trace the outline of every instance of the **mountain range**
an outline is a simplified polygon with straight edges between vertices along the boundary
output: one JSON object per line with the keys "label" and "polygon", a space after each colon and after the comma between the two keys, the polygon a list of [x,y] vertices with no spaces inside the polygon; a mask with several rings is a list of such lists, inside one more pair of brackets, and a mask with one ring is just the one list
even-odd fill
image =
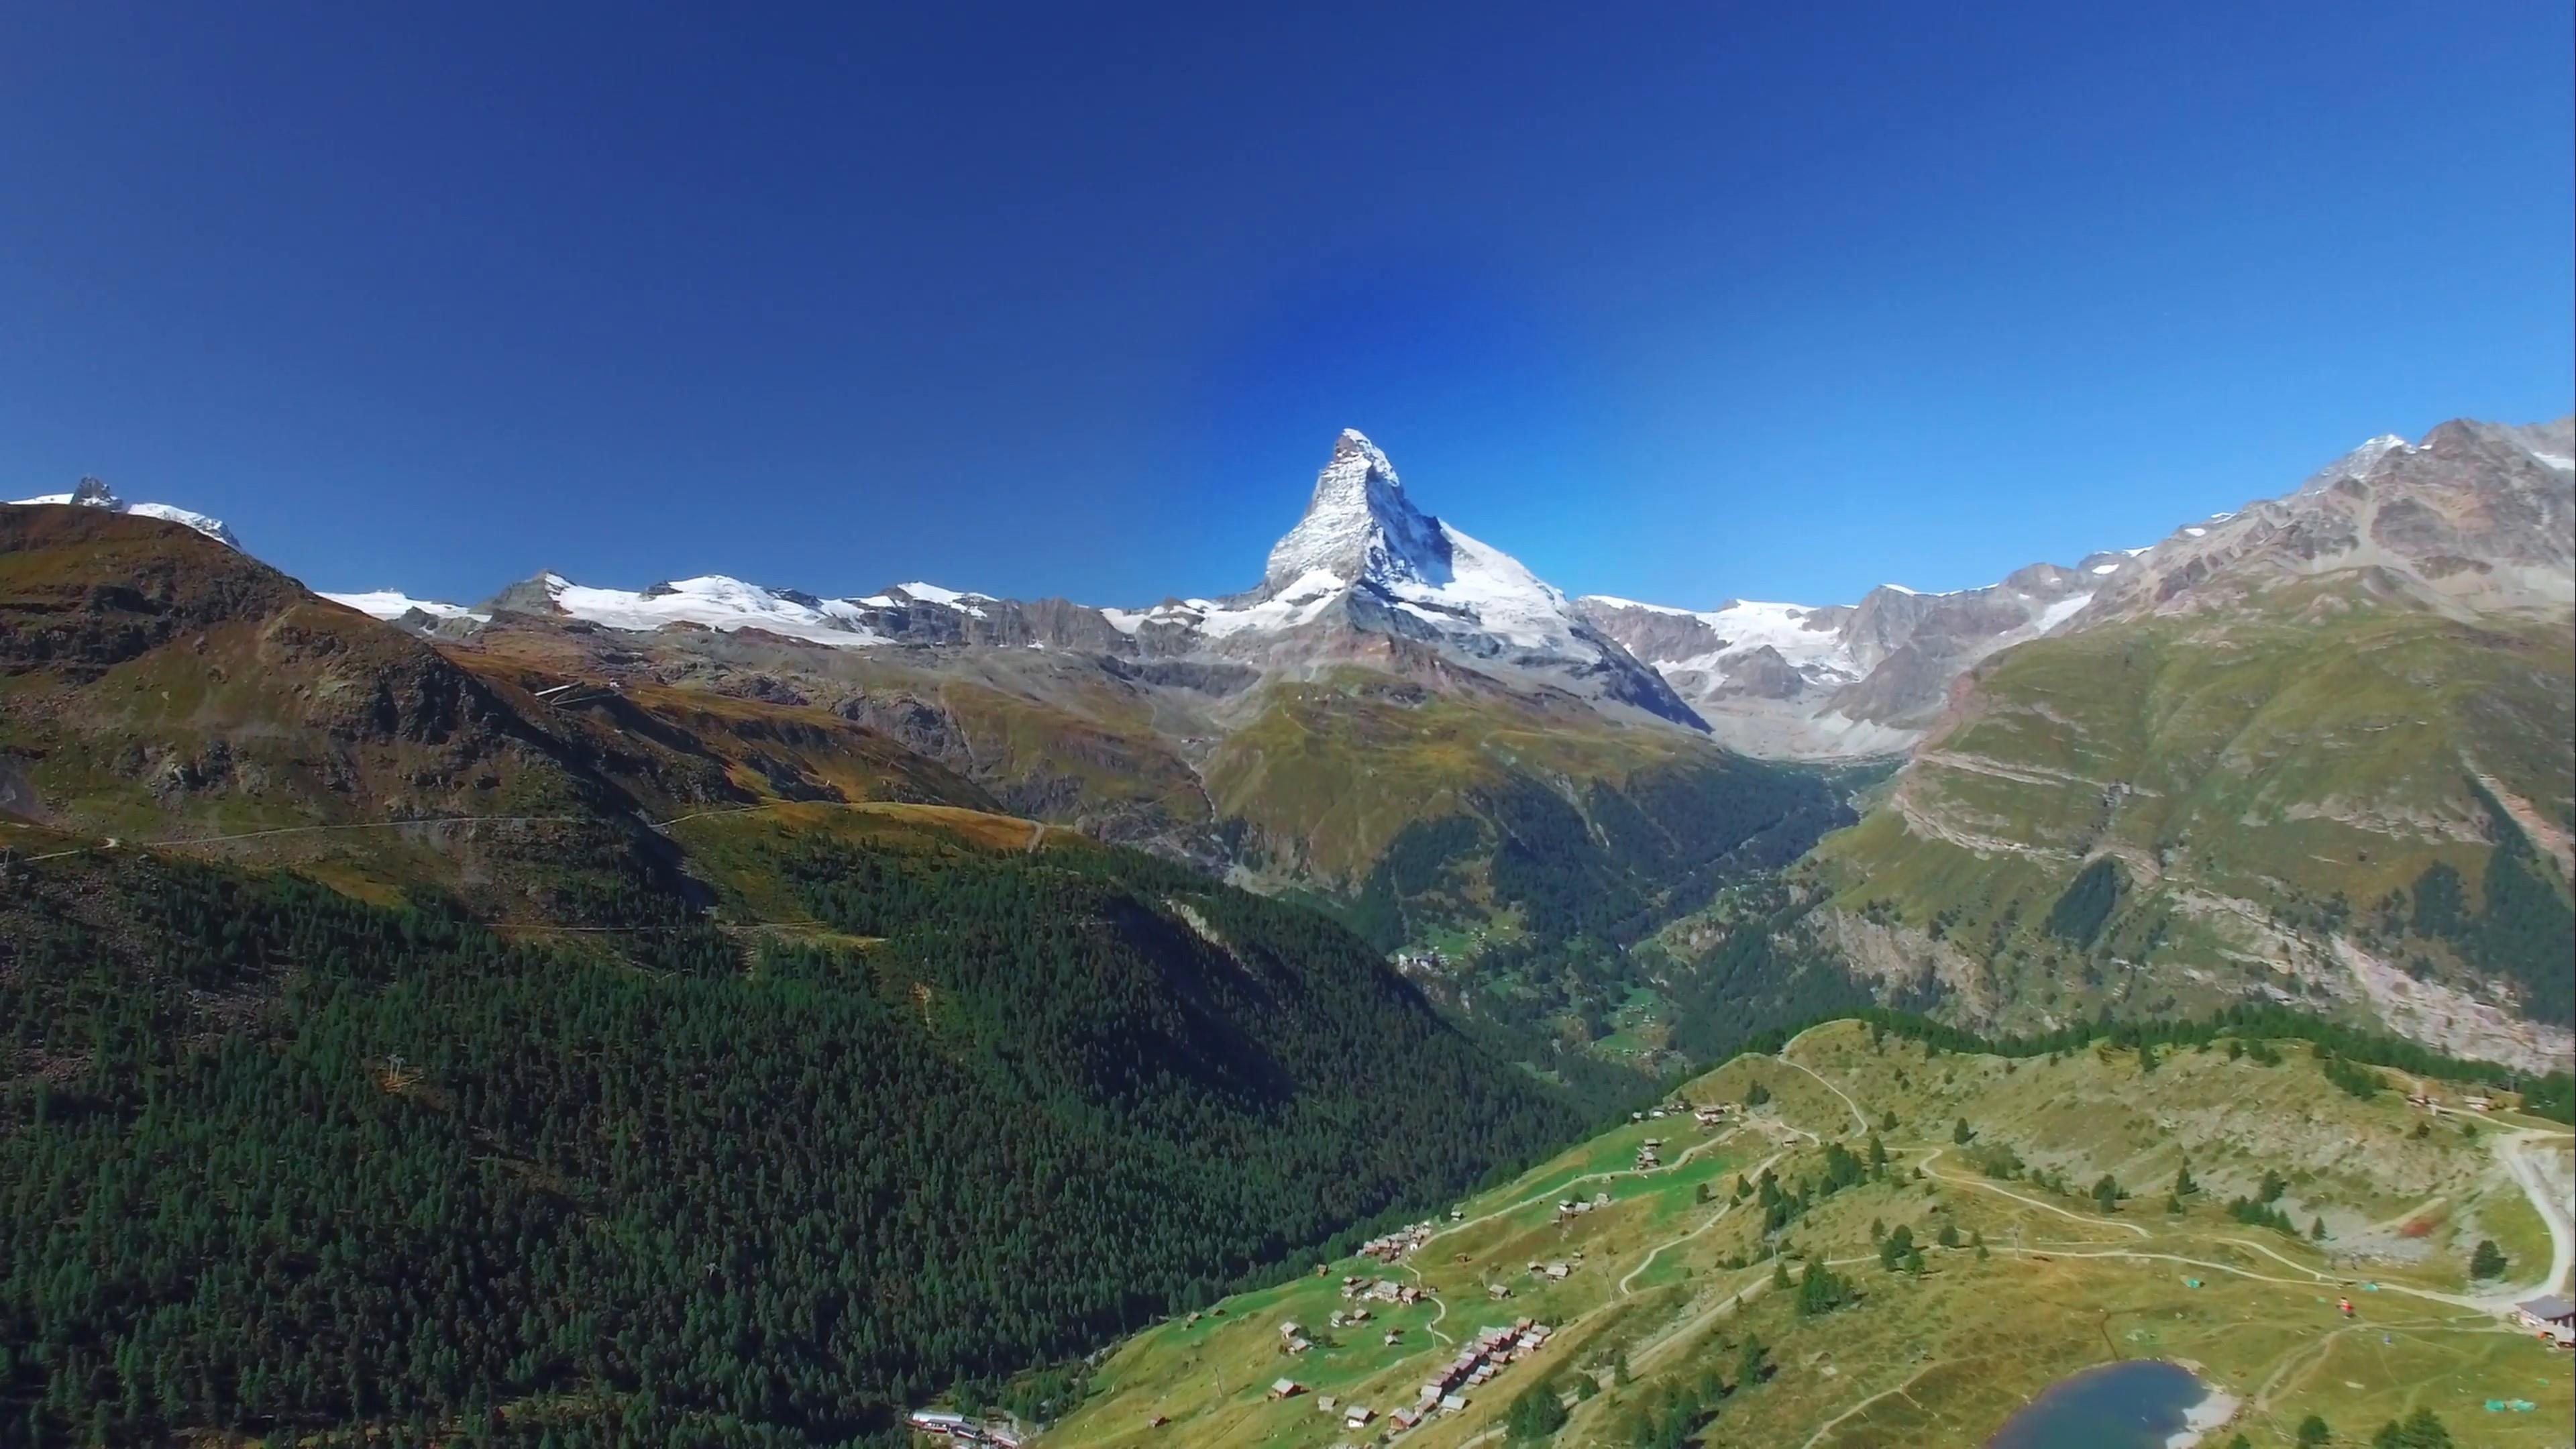
{"label": "mountain range", "polygon": [[[2563,1118],[2576,1033],[2576,475],[2569,422],[2374,440],[2279,499],[1974,591],[1692,611],[1567,595],[1415,504],[1365,437],[1337,438],[1308,508],[1242,594],[1123,610],[906,583],[846,598],[700,576],[629,592],[542,574],[473,605],[306,590],[210,518],[84,485],[0,512],[0,1212],[0,1243],[0,1437],[123,1444],[358,1436],[393,1443],[896,1445],[925,1397],[1066,1422],[1053,1432],[1224,1443],[1284,1351],[1245,1305],[1337,1293],[1329,1265],[1441,1211],[1504,1245],[1425,1279],[1486,1302],[1485,1275],[1557,1253],[1582,1202],[1594,1260],[1502,1284],[1540,1312],[1558,1287],[1653,1306],[1684,1342],[1797,1220],[1799,1244],[1862,1243],[1927,1185],[1844,1149],[1863,1140],[1975,1162],[2046,1228],[2119,1201],[2108,1175],[2175,1171],[2162,1112],[2191,1116],[2190,1171],[2266,1193],[2281,1122],[2323,1171],[2367,1115],[2412,1185],[2299,1182],[2313,1237],[2411,1242],[2410,1205],[2453,1192],[2446,1256],[2519,1200],[2408,1122],[2374,1063],[2506,1089]],[[1161,1320],[1143,1339],[1243,1343],[1208,1417],[1094,1355]],[[1741,1157],[1646,1152],[1699,1115],[1656,1108],[1688,1070],[1791,1042],[1696,1088],[1748,1109]],[[1343,1320],[1297,1371],[1368,1360],[1408,1392],[1449,1346]],[[1793,1441],[1825,1422],[1738,1368],[1745,1423]],[[1602,1398],[1659,1415],[1675,1369],[1643,1342]],[[2184,1202],[2158,1221],[2233,1236],[2263,1220]],[[1276,1404],[1256,1411],[1320,1444],[1334,1423]],[[1570,1183],[1674,1190],[1665,1210]],[[2321,1119],[2309,1077],[2354,1105]],[[2308,1039],[2296,1073],[2264,1036]],[[1798,1028],[1877,1007],[1868,1027]]]}
{"label": "mountain range", "polygon": [[[2576,579],[2569,419],[2534,427],[2448,422],[2416,444],[2376,437],[2287,494],[2182,527],[2157,543],[2029,566],[1990,586],[1933,595],[1887,584],[1849,605],[1732,602],[1704,611],[1558,591],[1509,555],[1415,506],[1387,455],[1356,430],[1336,438],[1305,510],[1243,593],[1130,608],[1016,599],[913,581],[846,597],[700,575],[626,591],[542,573],[470,606],[384,590],[321,596],[413,634],[437,666],[541,702],[536,719],[632,712],[723,717],[728,740],[680,751],[725,764],[690,789],[836,799],[851,783],[814,757],[740,739],[742,711],[774,710],[869,743],[866,795],[893,770],[917,796],[1003,810],[1186,860],[1251,888],[1314,898],[1407,962],[1452,1007],[1559,1036],[1630,1039],[1650,1060],[1673,1039],[1689,972],[1729,940],[1730,891],[1790,864],[1802,938],[1872,995],[1939,1001],[1976,1022],[2034,1026],[2110,1001],[2311,992],[2463,1050],[2554,1051],[2572,1014],[2509,950],[2414,903],[2456,876],[2472,920],[2501,859],[2566,897],[2576,816],[2564,701]],[[164,814],[194,801],[241,815],[263,788],[237,762],[260,747],[201,739],[149,789]],[[178,522],[240,549],[223,524],[168,505],[128,504],[92,479],[41,501]],[[77,824],[59,769],[20,755],[7,788],[38,819]],[[2074,936],[2045,925],[2068,891],[2112,868],[2117,908]],[[608,758],[632,720],[600,716],[580,749]],[[411,783],[388,795],[408,809],[466,807]],[[1598,954],[1635,947],[1660,964],[1603,969]],[[2339,668],[2390,674],[2329,687]]]}

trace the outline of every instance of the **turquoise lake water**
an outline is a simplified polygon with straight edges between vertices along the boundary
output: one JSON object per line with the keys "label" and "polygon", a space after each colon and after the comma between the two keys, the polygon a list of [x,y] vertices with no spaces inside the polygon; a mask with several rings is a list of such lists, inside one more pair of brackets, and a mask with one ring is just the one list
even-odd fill
{"label": "turquoise lake water", "polygon": [[2050,1387],[1988,1440],[1988,1449],[2161,1449],[2169,1436],[2185,1428],[2188,1410],[2208,1396],[2208,1390],[2190,1372],[2169,1363],[2136,1359],[2085,1370]]}

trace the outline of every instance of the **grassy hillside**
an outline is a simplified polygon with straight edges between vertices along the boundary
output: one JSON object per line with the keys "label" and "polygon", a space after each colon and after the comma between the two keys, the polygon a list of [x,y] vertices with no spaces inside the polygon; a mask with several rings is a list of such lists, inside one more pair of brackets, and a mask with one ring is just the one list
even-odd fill
{"label": "grassy hillside", "polygon": [[683,901],[701,894],[651,824],[704,811],[782,800],[898,801],[996,809],[989,792],[873,730],[814,709],[647,686],[627,690],[546,673],[507,657],[460,650],[458,657],[310,593],[270,567],[175,524],[89,509],[0,507],[0,849],[30,853],[39,834],[118,839],[301,868],[343,889],[384,902],[422,884],[457,894],[486,919],[586,920],[574,897],[640,881]]}
{"label": "grassy hillside", "polygon": [[[1661,977],[1666,959],[1630,950],[1668,920],[1706,905],[1726,884],[1771,873],[1795,859],[1827,829],[1853,818],[1844,802],[1858,775],[1769,765],[1732,755],[1674,728],[1617,726],[1594,713],[1467,688],[1442,691],[1353,668],[1326,680],[1272,687],[1258,715],[1217,747],[1206,774],[1243,868],[1270,885],[1310,894],[1374,942],[1405,957],[1408,969],[1440,1000],[1487,1031],[1497,1049],[1549,1071],[1563,1049],[1649,1073],[1676,1067],[1675,1024],[1689,1009]],[[1737,981],[1727,999],[1739,1012],[1772,983]],[[1792,1015],[1860,998],[1841,995]]]}
{"label": "grassy hillside", "polygon": [[375,907],[291,877],[129,855],[16,864],[0,907],[0,1216],[28,1230],[0,1236],[0,1439],[135,1444],[230,1427],[272,1442],[363,1433],[376,1442],[839,1444],[879,1433],[925,1389],[1068,1356],[1404,1204],[1426,1205],[1570,1132],[1566,1106],[1474,1050],[1362,943],[1313,913],[1218,886],[1177,866],[1016,821],[927,806],[800,804],[703,816],[673,827],[719,910],[711,921],[647,880],[574,890],[591,927],[487,930],[435,894]]}
{"label": "grassy hillside", "polygon": [[691,637],[686,649],[660,650],[633,635],[606,635],[505,618],[464,642],[446,646],[451,657],[472,668],[513,669],[554,679],[652,678],[677,687],[674,692],[716,698],[745,696],[811,709],[873,732],[968,780],[1011,813],[1079,828],[1097,837],[1207,862],[1220,854],[1207,796],[1180,743],[1213,731],[1196,711],[1178,707],[1175,694],[1099,668],[1096,660],[1045,651],[993,650],[934,666],[907,651],[837,650],[758,635],[757,631]]}
{"label": "grassy hillside", "polygon": [[[1779,1054],[1742,1057],[1680,1089],[1685,1102],[1733,1104],[1743,1115],[1709,1129],[1680,1114],[1622,1126],[1460,1206],[1392,1275],[1431,1288],[1431,1302],[1382,1310],[1358,1330],[1321,1330],[1310,1353],[1282,1353],[1278,1322],[1329,1323],[1344,1275],[1390,1272],[1362,1258],[1139,1334],[1101,1366],[1084,1406],[1038,1442],[1049,1446],[1329,1444],[1349,1437],[1320,1396],[1391,1412],[1483,1325],[1530,1317],[1557,1330],[1544,1347],[1401,1441],[1428,1447],[1540,1439],[1563,1445],[1976,1445],[2047,1384],[2090,1365],[2139,1356],[2182,1361],[2239,1404],[2231,1432],[2278,1444],[2312,1411],[2354,1441],[2421,1407],[2441,1414],[2461,1443],[2557,1444],[2576,1402],[2566,1362],[2465,1300],[2545,1277],[2550,1238],[2503,1166],[2497,1146],[2517,1131],[2567,1188],[2567,1129],[2535,1120],[2422,1113],[2393,1090],[2355,1097],[2307,1043],[2226,1038],[2153,1056],[2108,1044],[2021,1058],[1952,1051],[1848,1021],[1805,1032]],[[2508,1281],[2464,1293],[2463,1266],[2478,1238],[2507,1245]],[[2245,1222],[2240,1199],[2282,1216],[2290,1230]],[[1557,1203],[1602,1193],[1609,1204],[1568,1217]],[[1281,1402],[1264,1391],[1283,1375],[1308,1391]],[[1640,1169],[1635,1148],[1658,1137],[1661,1165]],[[2487,1413],[2488,1399],[2529,1401],[2533,1413]],[[1561,1281],[1529,1272],[1532,1262],[1569,1264]],[[2167,1201],[2186,1163],[2194,1190]],[[1509,1430],[1562,1419],[1551,1436]],[[2428,1083],[2456,1103],[2466,1088]]]}
{"label": "grassy hillside", "polygon": [[2561,1028],[2576,1024],[2576,993],[2563,966],[2576,947],[2568,841],[2576,826],[2576,640],[2564,622],[2462,624],[2429,613],[2354,603],[2320,585],[2258,617],[2130,622],[2024,644],[1981,667],[1953,718],[1861,825],[1827,838],[1817,855],[1843,929],[1884,974],[1935,973],[1956,1014],[2020,1025],[2087,1013],[2108,1002],[2133,1015],[2186,1012],[2255,994],[2307,997],[2466,1047],[2482,1032],[2502,1051],[2515,1014]]}

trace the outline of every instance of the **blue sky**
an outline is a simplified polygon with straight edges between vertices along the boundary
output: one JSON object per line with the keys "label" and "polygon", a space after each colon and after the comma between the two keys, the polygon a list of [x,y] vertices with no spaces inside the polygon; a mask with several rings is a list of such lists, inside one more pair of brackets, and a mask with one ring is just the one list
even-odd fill
{"label": "blue sky", "polygon": [[15,6],[0,22],[0,496],[64,488],[79,474],[228,517],[257,552],[316,585],[474,598],[543,567],[623,587],[711,570],[838,594],[915,576],[997,592],[1127,603],[1248,586],[1343,425],[1387,446],[1419,502],[1569,588],[1705,606],[1728,596],[1840,601],[1883,579],[1942,589],[2157,536],[2186,519],[2284,489],[2361,437],[2470,415],[2524,422],[2567,412],[2576,386],[2576,39],[2564,0],[2417,5],[1655,7],[1471,6],[1121,7]]}

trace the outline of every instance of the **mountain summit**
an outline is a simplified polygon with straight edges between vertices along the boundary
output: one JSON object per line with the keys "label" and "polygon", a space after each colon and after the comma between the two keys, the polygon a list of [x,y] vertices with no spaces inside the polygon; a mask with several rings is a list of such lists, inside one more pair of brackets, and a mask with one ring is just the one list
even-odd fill
{"label": "mountain summit", "polygon": [[160,519],[184,525],[239,550],[240,541],[222,520],[171,505],[156,503],[130,503],[117,495],[105,482],[95,477],[84,476],[71,492],[13,500],[18,505],[66,505],[99,509],[106,512],[129,514]]}
{"label": "mountain summit", "polygon": [[1436,587],[1451,581],[1451,550],[1439,522],[1413,508],[1387,455],[1357,429],[1343,429],[1317,482],[1305,515],[1271,550],[1260,594],[1275,597],[1317,571],[1333,574],[1337,584],[1367,581],[1419,583]]}

